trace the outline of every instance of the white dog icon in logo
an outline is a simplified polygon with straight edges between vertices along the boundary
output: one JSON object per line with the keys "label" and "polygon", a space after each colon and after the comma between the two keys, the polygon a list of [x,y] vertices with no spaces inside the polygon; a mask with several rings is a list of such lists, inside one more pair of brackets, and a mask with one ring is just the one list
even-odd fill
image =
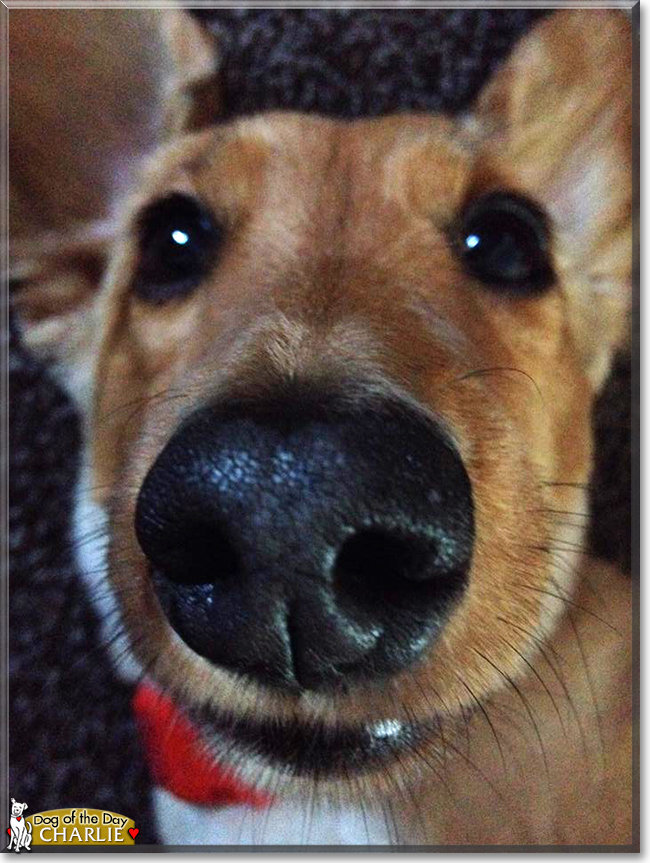
{"label": "white dog icon in logo", "polygon": [[14,849],[18,854],[23,849],[31,851],[30,845],[32,840],[32,828],[30,824],[24,820],[23,815],[24,810],[28,807],[26,803],[19,803],[13,798],[11,798],[12,803],[11,807],[10,824],[8,831],[10,835],[10,840],[6,850]]}

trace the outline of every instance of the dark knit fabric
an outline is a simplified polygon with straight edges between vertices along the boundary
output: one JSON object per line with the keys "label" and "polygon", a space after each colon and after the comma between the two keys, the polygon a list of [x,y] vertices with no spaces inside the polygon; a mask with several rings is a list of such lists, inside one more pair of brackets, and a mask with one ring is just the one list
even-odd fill
{"label": "dark knit fabric", "polygon": [[216,35],[224,57],[222,89],[226,117],[265,110],[284,109],[322,113],[349,118],[378,115],[403,110],[459,111],[467,107],[490,72],[507,53],[516,38],[545,12],[537,10],[396,10],[312,9],[290,10],[205,10],[194,12]]}
{"label": "dark knit fabric", "polygon": [[130,709],[131,690],[116,680],[98,636],[96,617],[83,591],[74,561],[69,533],[74,481],[79,459],[79,423],[70,404],[39,364],[23,351],[13,330],[10,348],[10,687],[10,796],[28,804],[31,812],[71,806],[106,809],[131,816],[141,831],[138,842],[156,842],[149,800],[149,779]]}
{"label": "dark knit fabric", "polygon": [[[78,463],[79,431],[74,410],[40,365],[26,355],[12,332],[10,379],[10,517],[10,630],[11,652],[10,707],[10,794],[34,811],[71,805],[112,809],[133,817],[141,832],[137,844],[154,840],[148,777],[130,711],[131,690],[116,680],[98,638],[95,616],[81,586],[68,539],[74,480]],[[220,38],[224,50],[223,89],[226,116],[274,108],[315,111],[349,118],[408,109],[458,111],[467,107],[485,79],[523,31],[542,13],[531,10],[309,10],[205,10],[197,13]],[[597,551],[629,561],[629,367],[623,363],[600,407],[597,514]]]}
{"label": "dark knit fabric", "polygon": [[629,355],[622,355],[617,358],[608,381],[595,406],[594,419],[596,453],[590,498],[591,502],[591,517],[589,543],[593,553],[618,563],[626,573],[631,573],[633,560],[632,551],[631,510],[632,468],[632,428],[639,425],[638,406],[636,415],[633,414],[631,391],[631,359]]}

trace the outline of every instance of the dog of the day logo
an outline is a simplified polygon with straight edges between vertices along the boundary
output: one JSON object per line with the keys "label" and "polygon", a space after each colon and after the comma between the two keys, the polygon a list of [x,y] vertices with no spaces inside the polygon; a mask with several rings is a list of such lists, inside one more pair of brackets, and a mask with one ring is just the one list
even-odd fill
{"label": "dog of the day logo", "polygon": [[13,798],[11,798],[10,819],[10,827],[6,829],[10,837],[7,850],[14,850],[17,854],[23,849],[29,851],[32,840],[32,827],[23,815],[25,809],[28,808],[27,804],[18,802]]}
{"label": "dog of the day logo", "polygon": [[97,846],[134,845],[139,831],[132,819],[118,813],[104,810],[85,808],[66,808],[41,812],[27,816],[23,816],[24,809],[28,808],[26,803],[18,803],[12,798],[10,825],[7,831],[10,839],[7,849],[16,851],[31,850],[31,846],[55,846],[66,845]]}

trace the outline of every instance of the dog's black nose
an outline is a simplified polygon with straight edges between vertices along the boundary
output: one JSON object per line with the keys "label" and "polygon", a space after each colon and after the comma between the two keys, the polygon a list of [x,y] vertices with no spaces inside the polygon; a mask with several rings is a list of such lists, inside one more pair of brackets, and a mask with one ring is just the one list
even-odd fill
{"label": "dog's black nose", "polygon": [[266,403],[201,409],[179,428],[151,468],[140,491],[136,513],[136,535],[149,561],[158,598],[173,628],[195,652],[220,665],[251,676],[267,684],[292,689],[326,689],[351,680],[379,678],[409,665],[423,652],[443,622],[445,613],[466,585],[473,545],[473,509],[470,482],[456,449],[434,424],[403,405],[385,405],[356,410],[324,402],[307,404],[280,400]]}

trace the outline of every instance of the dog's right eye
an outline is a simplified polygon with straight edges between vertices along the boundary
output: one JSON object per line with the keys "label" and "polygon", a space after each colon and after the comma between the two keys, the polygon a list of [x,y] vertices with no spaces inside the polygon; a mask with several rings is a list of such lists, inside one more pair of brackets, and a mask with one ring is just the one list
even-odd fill
{"label": "dog's right eye", "polygon": [[543,212],[531,201],[515,193],[497,192],[486,195],[471,203],[464,212],[457,227],[456,247],[467,271],[493,290],[520,295],[537,295],[549,288],[554,279],[549,249],[550,241],[548,225]]}
{"label": "dog's right eye", "polygon": [[223,233],[222,229],[208,209],[195,199],[185,194],[175,193],[151,204],[141,213],[138,221],[139,241],[139,262],[133,286],[134,291],[138,297],[150,303],[159,304],[171,299],[187,295],[196,287],[214,264]]}

